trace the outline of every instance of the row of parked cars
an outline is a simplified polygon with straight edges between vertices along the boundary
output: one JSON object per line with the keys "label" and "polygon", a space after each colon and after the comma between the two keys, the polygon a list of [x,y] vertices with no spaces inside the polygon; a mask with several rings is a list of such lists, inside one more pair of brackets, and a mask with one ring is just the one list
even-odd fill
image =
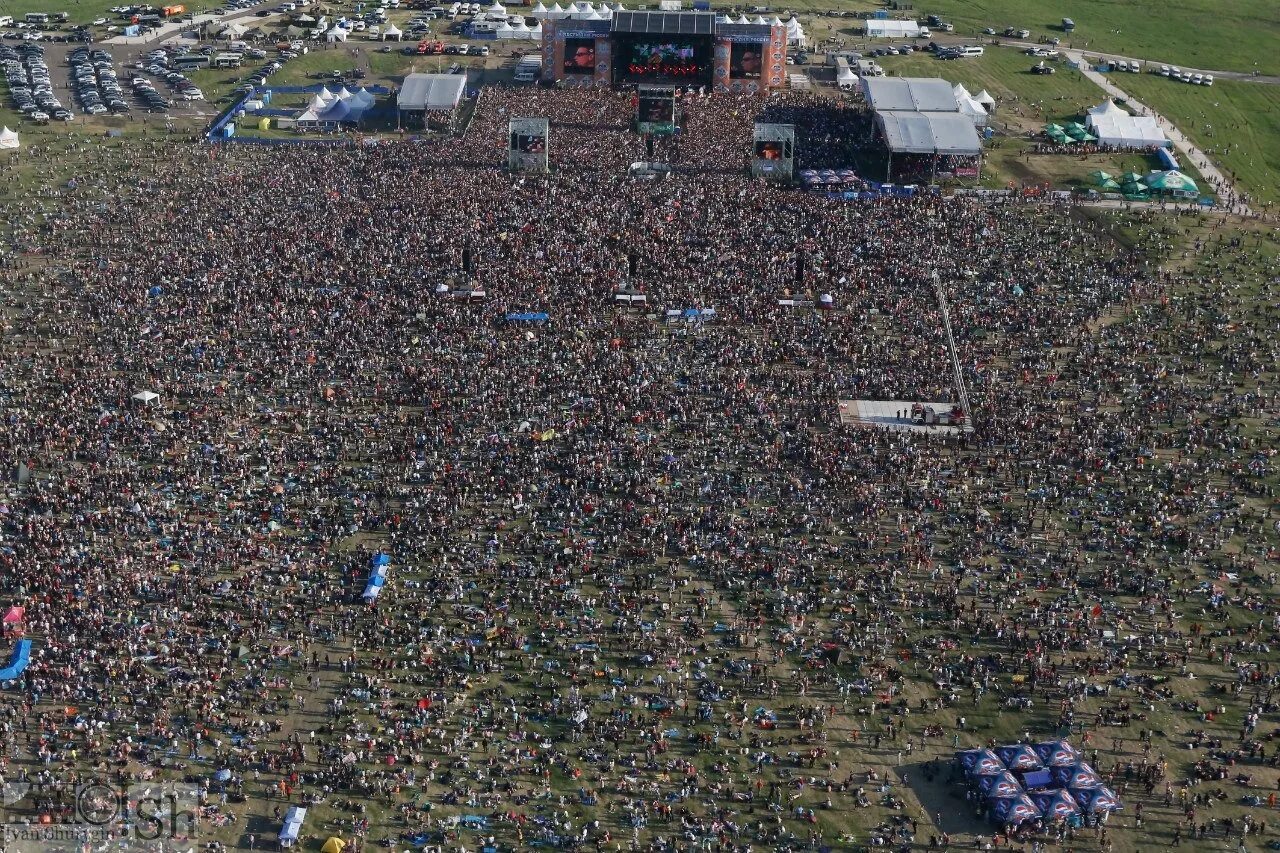
{"label": "row of parked cars", "polygon": [[129,109],[116,73],[111,55],[102,49],[81,47],[70,52],[67,62],[70,68],[71,86],[83,112],[93,115],[127,113]]}
{"label": "row of parked cars", "polygon": [[1208,74],[1184,72],[1177,66],[1162,65],[1157,69],[1153,66],[1153,73],[1172,79],[1195,85],[1213,86],[1214,77]]}
{"label": "row of parked cars", "polygon": [[71,114],[54,95],[52,83],[42,46],[27,42],[16,49],[9,46],[0,46],[0,56],[14,108],[30,119],[44,123],[51,119],[70,120]]}

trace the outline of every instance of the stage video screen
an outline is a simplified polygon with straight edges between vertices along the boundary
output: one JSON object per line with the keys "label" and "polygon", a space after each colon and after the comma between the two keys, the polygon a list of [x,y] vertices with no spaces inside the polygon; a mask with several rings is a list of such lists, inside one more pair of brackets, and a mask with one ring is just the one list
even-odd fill
{"label": "stage video screen", "polygon": [[511,136],[511,149],[519,153],[526,154],[541,154],[545,149],[545,141],[543,136],[514,133]]}
{"label": "stage video screen", "polygon": [[640,95],[639,119],[641,124],[671,124],[676,122],[676,102],[671,95]]}
{"label": "stage video screen", "polygon": [[595,39],[583,38],[565,38],[564,73],[569,74],[589,75],[595,73]]}
{"label": "stage video screen", "polygon": [[731,47],[730,60],[730,77],[737,79],[757,79],[761,78],[764,62],[763,54],[764,44],[747,44],[734,42]]}
{"label": "stage video screen", "polygon": [[780,161],[788,158],[790,152],[788,142],[774,140],[766,141],[762,141],[755,142],[755,158],[761,160],[767,160]]}
{"label": "stage video screen", "polygon": [[624,44],[620,52],[623,61],[622,68],[625,76],[636,82],[704,82],[709,77],[710,65],[710,39],[700,40],[645,36]]}

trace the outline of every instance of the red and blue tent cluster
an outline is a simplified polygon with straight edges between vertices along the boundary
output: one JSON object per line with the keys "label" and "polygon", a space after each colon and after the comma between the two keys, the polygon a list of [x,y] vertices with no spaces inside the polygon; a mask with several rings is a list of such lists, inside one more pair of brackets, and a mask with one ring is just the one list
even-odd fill
{"label": "red and blue tent cluster", "polygon": [[955,757],[973,796],[978,797],[992,823],[1005,828],[1016,828],[1028,822],[1041,821],[1049,823],[1063,820],[1079,826],[1088,818],[1100,818],[1122,807],[1118,797],[1067,741],[1057,740],[1034,744],[1014,744],[988,749],[975,749],[958,752]]}
{"label": "red and blue tent cluster", "polygon": [[387,554],[379,552],[371,556],[369,577],[365,588],[362,597],[365,602],[371,604],[377,599],[380,594],[389,574],[390,558]]}
{"label": "red and blue tent cluster", "polygon": [[29,665],[32,641],[24,638],[17,641],[14,648],[7,666],[0,670],[0,682],[8,682],[17,679]]}

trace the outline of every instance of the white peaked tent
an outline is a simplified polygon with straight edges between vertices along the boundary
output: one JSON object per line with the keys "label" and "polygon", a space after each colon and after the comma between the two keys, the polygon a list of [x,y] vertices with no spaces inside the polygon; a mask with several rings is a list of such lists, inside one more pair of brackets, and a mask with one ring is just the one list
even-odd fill
{"label": "white peaked tent", "polygon": [[757,15],[753,20],[752,23],[758,25],[768,25],[768,21],[761,15]]}
{"label": "white peaked tent", "polygon": [[495,2],[485,10],[485,13],[489,15],[507,15],[507,10],[503,5],[495,0]]}
{"label": "white peaked tent", "polygon": [[353,97],[353,93],[344,86],[339,91],[334,94],[336,98],[341,101],[348,101]]}
{"label": "white peaked tent", "polygon": [[362,88],[353,93],[349,102],[353,110],[357,110],[363,112],[374,106],[376,100],[374,95]]}
{"label": "white peaked tent", "polygon": [[958,100],[967,97],[971,97],[971,93],[962,84],[958,83],[953,88],[953,92]]}
{"label": "white peaked tent", "polygon": [[382,40],[388,40],[393,38],[398,41],[402,39],[403,32],[393,24],[389,24],[382,34]]}
{"label": "white peaked tent", "polygon": [[245,34],[246,28],[238,24],[232,23],[225,26],[219,33],[219,37],[223,38],[232,39],[239,38]]}
{"label": "white peaked tent", "polygon": [[716,23],[719,24],[731,24],[735,22],[728,15],[722,14],[717,16]]}
{"label": "white peaked tent", "polygon": [[543,34],[542,23],[538,21],[537,25],[529,30],[529,38],[535,40],[540,40]]}
{"label": "white peaked tent", "polygon": [[0,132],[0,150],[14,150],[20,147],[19,135],[6,126]]}
{"label": "white peaked tent", "polygon": [[597,14],[600,19],[607,20],[611,20],[615,12],[605,4],[601,3]]}
{"label": "white peaked tent", "polygon": [[349,34],[347,30],[337,26],[335,26],[327,31],[325,35],[326,41],[331,43],[336,42],[346,42]]}
{"label": "white peaked tent", "polygon": [[159,400],[160,395],[154,392],[147,390],[141,390],[132,395],[131,399],[145,406],[153,405]]}
{"label": "white peaked tent", "polygon": [[750,24],[750,20],[745,13],[741,13],[739,18],[737,19],[735,23],[742,24]]}
{"label": "white peaked tent", "polygon": [[307,111],[312,111],[318,113],[327,109],[331,102],[321,97],[317,94],[310,100],[307,107]]}
{"label": "white peaked tent", "polygon": [[508,23],[504,22],[498,26],[495,32],[495,37],[501,40],[517,38],[516,37],[514,30]]}
{"label": "white peaked tent", "polygon": [[784,22],[776,14],[767,22],[772,26],[783,26]]}
{"label": "white peaked tent", "polygon": [[986,90],[984,89],[977,94],[973,96],[976,101],[981,104],[990,111],[990,109],[996,106],[996,99]]}
{"label": "white peaked tent", "polygon": [[1088,116],[1091,117],[1128,115],[1128,113],[1118,106],[1112,99],[1108,98],[1102,104],[1088,109]]}
{"label": "white peaked tent", "polygon": [[540,21],[546,20],[549,15],[549,11],[545,5],[539,0],[539,1],[532,10],[531,13],[534,18]]}
{"label": "white peaked tent", "polygon": [[563,19],[567,14],[566,10],[557,1],[549,12],[548,18],[554,20]]}
{"label": "white peaked tent", "polygon": [[528,38],[530,30],[525,21],[521,18],[511,28],[514,34],[518,38]]}
{"label": "white peaked tent", "polygon": [[967,93],[962,97],[958,95],[956,98],[960,113],[971,119],[976,127],[985,126],[988,122],[988,114],[984,106],[980,103],[972,96]]}
{"label": "white peaked tent", "polygon": [[806,36],[800,22],[795,18],[791,18],[787,23],[787,37],[789,44],[803,46],[806,41]]}
{"label": "white peaked tent", "polygon": [[318,117],[323,121],[333,122],[352,121],[351,110],[346,101],[337,100]]}

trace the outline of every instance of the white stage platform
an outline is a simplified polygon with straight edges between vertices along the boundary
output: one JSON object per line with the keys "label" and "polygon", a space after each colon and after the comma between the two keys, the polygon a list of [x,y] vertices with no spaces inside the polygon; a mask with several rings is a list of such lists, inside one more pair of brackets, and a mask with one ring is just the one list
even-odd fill
{"label": "white stage platform", "polygon": [[870,427],[894,431],[908,431],[929,432],[937,434],[958,434],[962,428],[958,426],[914,424],[910,419],[911,408],[917,402],[940,411],[950,410],[953,404],[947,402],[851,400],[839,400],[839,414],[842,425]]}

